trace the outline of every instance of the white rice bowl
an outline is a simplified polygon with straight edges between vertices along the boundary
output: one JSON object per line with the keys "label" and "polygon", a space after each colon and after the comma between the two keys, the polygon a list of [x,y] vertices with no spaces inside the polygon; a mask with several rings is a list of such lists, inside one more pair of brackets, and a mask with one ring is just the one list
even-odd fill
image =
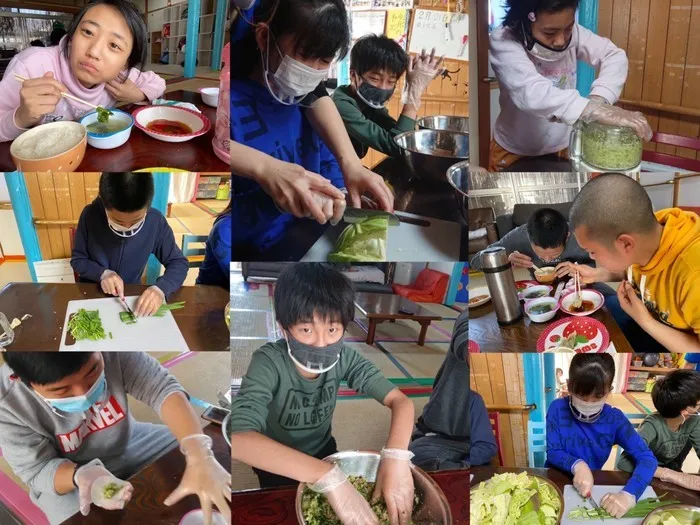
{"label": "white rice bowl", "polygon": [[14,156],[24,160],[42,160],[57,156],[68,151],[80,143],[86,137],[86,128],[79,123],[66,121],[46,124],[35,127],[19,136],[11,145],[11,151]]}

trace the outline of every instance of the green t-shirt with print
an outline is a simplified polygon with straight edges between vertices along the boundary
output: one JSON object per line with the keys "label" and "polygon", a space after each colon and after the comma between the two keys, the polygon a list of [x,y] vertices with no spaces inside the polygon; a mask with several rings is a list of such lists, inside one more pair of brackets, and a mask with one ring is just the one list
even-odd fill
{"label": "green t-shirt with print", "polygon": [[250,431],[258,432],[280,443],[310,455],[316,455],[330,441],[332,418],[341,381],[346,381],[349,387],[380,402],[396,387],[385,378],[376,366],[353,349],[343,345],[338,363],[334,368],[312,380],[304,378],[298,371],[287,352],[286,341],[282,340],[267,344],[255,351],[239,392],[233,401],[231,411],[232,434]]}

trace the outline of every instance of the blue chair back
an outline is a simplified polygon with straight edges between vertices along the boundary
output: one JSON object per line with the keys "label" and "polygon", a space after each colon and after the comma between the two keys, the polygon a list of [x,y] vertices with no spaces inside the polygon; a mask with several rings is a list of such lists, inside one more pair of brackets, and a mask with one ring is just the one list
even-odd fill
{"label": "blue chair back", "polygon": [[[546,440],[546,422],[538,422],[528,421],[528,452],[529,468],[539,468],[544,467],[547,447]],[[541,456],[542,460],[536,461],[535,456],[538,452],[538,460]]]}
{"label": "blue chair back", "polygon": [[[188,258],[189,268],[198,268],[202,266],[203,258],[206,251],[205,247],[190,247],[190,244],[206,243],[208,236],[204,235],[196,235],[184,234],[182,244],[182,253]],[[190,260],[191,256],[195,258],[195,260]]]}

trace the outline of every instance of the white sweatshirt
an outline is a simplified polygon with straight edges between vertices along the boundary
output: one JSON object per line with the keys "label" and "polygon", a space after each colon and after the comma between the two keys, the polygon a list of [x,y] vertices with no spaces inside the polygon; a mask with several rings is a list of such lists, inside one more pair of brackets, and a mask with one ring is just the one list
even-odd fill
{"label": "white sweatshirt", "polygon": [[628,72],[628,60],[625,52],[610,41],[577,24],[574,28],[571,44],[558,62],[542,61],[531,55],[524,47],[518,34],[509,28],[499,27],[490,34],[490,62],[500,86],[500,113],[495,124],[494,137],[497,143],[511,153],[528,156],[546,155],[568,148],[571,127],[580,117],[588,102],[576,89],[577,79],[577,60],[581,60],[598,69],[598,77],[593,84],[590,95],[599,95],[613,105],[620,97]]}

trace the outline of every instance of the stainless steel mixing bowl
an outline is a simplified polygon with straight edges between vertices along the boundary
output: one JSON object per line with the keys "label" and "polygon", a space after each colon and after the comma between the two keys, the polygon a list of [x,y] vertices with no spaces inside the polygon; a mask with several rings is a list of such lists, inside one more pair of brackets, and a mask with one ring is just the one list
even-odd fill
{"label": "stainless steel mixing bowl", "polygon": [[454,189],[460,212],[465,221],[468,223],[468,187],[469,165],[469,161],[464,161],[451,166],[447,171],[446,176],[448,182],[452,187]]}
{"label": "stainless steel mixing bowl", "polygon": [[[434,480],[421,469],[412,465],[412,471],[416,493],[422,495],[421,504],[414,512],[412,519],[413,525],[452,525],[453,521],[449,504],[443,492]],[[375,481],[380,461],[380,453],[367,451],[343,451],[330,456],[323,460],[338,464],[345,474],[365,477],[370,483]],[[296,513],[299,524],[306,525],[302,510],[302,498],[306,485],[302,483],[298,486],[296,498]]]}
{"label": "stainless steel mixing bowl", "polygon": [[435,116],[422,117],[416,120],[419,129],[444,130],[469,133],[469,118],[460,116],[452,116],[439,115]]}
{"label": "stainless steel mixing bowl", "polygon": [[419,178],[437,181],[445,183],[445,174],[448,168],[457,163],[469,159],[469,134],[454,131],[419,130],[406,132],[395,137],[395,142],[401,149],[411,174]]}

